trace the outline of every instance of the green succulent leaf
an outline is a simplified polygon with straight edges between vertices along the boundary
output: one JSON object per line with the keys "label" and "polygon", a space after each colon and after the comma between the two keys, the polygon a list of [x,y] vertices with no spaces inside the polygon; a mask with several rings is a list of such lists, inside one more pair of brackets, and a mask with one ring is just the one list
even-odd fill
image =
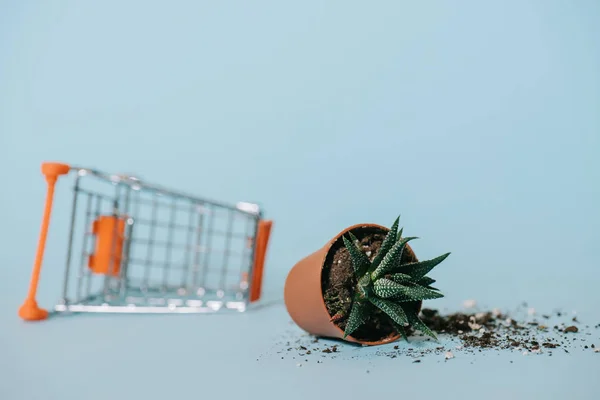
{"label": "green succulent leaf", "polygon": [[391,248],[396,240],[396,238],[399,222],[400,217],[398,216],[394,222],[388,233],[383,241],[379,250],[377,254],[373,260],[371,264],[371,270],[375,269],[380,263],[384,257],[388,252]]}
{"label": "green succulent leaf", "polygon": [[391,280],[385,278],[381,278],[376,281],[373,285],[375,295],[381,298],[390,298],[404,293],[405,287],[401,284]]}
{"label": "green succulent leaf", "polygon": [[356,244],[357,248],[359,248],[360,251],[360,247],[357,246],[359,245],[355,243],[360,243],[359,239],[351,232],[348,232],[348,234],[353,242]]}
{"label": "green succulent leaf", "polygon": [[419,301],[440,298],[445,297],[441,293],[416,284],[413,284],[410,286],[401,285],[402,289],[401,292],[394,296],[394,301],[398,302]]}
{"label": "green succulent leaf", "polygon": [[401,260],[403,251],[405,247],[406,243],[414,239],[418,239],[418,237],[408,237],[400,240],[395,243],[390,250],[385,256],[380,264],[372,273],[372,279],[375,280],[379,278],[396,267],[400,267]]}
{"label": "green succulent leaf", "polygon": [[398,324],[394,323],[394,326],[395,328],[406,342],[409,342],[408,337],[406,331],[406,329],[402,326]]}
{"label": "green succulent leaf", "polygon": [[365,273],[369,269],[370,262],[366,254],[362,252],[362,250],[358,248],[356,244],[357,239],[350,231],[349,235],[353,241],[348,240],[344,235],[343,239],[345,246],[349,252],[352,262],[354,269],[355,274],[358,278]]}
{"label": "green succulent leaf", "polygon": [[[351,232],[342,237],[345,246],[349,253],[356,279],[355,293],[347,319],[344,331],[344,338],[353,334],[359,327],[365,323],[374,310],[378,310],[390,318],[399,334],[408,342],[408,329],[415,329],[437,340],[436,336],[420,319],[415,305],[424,300],[440,298],[445,296],[437,289],[431,286],[436,281],[426,275],[436,266],[446,259],[450,253],[429,260],[412,262],[403,264],[403,255],[408,242],[419,237],[402,237],[403,229],[399,227],[400,216],[398,216],[383,240],[379,250],[373,257],[373,261],[367,256],[355,235]],[[343,319],[344,315],[339,315],[336,320]]]}
{"label": "green succulent leaf", "polygon": [[409,281],[413,280],[411,279],[413,278],[409,275],[404,274],[400,273],[395,273],[397,274],[392,274],[390,277],[390,279],[394,281],[394,282],[401,283]]}
{"label": "green succulent leaf", "polygon": [[407,315],[400,305],[387,300],[381,299],[377,297],[370,297],[369,300],[374,305],[381,310],[387,315],[396,323],[402,326],[408,323]]}
{"label": "green succulent leaf", "polygon": [[[426,287],[436,282],[437,281],[433,279],[426,276],[423,277],[416,281],[416,283],[422,286],[424,286]],[[401,274],[399,275],[409,276],[412,280],[412,276],[411,278],[410,275]]]}
{"label": "green succulent leaf", "polygon": [[403,228],[401,228],[397,234],[396,236],[396,240],[398,241],[402,239]]}
{"label": "green succulent leaf", "polygon": [[398,272],[402,272],[411,276],[416,280],[420,280],[436,266],[446,259],[451,253],[447,253],[432,259],[418,262],[405,264],[401,266]]}
{"label": "green succulent leaf", "polygon": [[344,338],[353,333],[359,327],[364,323],[368,316],[369,304],[359,299],[358,296],[355,296],[354,300],[349,317],[348,318],[344,333]]}
{"label": "green succulent leaf", "polygon": [[414,310],[412,311],[406,313],[406,314],[409,321],[409,324],[426,335],[431,337],[435,340],[437,341],[437,337],[434,332],[429,329],[426,324],[422,322]]}

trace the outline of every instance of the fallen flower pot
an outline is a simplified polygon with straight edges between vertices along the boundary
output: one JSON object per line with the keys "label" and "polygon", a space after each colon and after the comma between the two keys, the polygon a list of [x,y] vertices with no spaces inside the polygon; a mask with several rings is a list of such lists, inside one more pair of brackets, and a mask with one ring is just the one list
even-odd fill
{"label": "fallen flower pot", "polygon": [[379,345],[394,341],[406,335],[407,329],[414,328],[435,338],[434,334],[422,322],[418,317],[424,299],[443,297],[436,289],[429,286],[434,280],[424,275],[446,258],[449,253],[431,260],[420,262],[407,242],[415,238],[405,238],[397,230],[399,218],[390,228],[369,223],[350,226],[338,233],[321,248],[297,262],[287,276],[284,289],[284,298],[287,310],[293,320],[300,328],[316,336],[336,338],[364,345]]}

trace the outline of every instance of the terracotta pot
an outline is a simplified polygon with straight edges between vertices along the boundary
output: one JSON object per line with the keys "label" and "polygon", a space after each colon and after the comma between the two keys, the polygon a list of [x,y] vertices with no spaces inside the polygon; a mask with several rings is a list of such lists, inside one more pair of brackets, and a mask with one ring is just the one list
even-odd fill
{"label": "terracotta pot", "polygon": [[[284,289],[284,298],[287,310],[294,322],[302,329],[316,336],[343,339],[347,341],[364,345],[378,345],[387,343],[397,340],[401,335],[396,331],[382,339],[374,341],[360,340],[349,335],[344,339],[342,330],[334,322],[330,322],[331,316],[327,310],[323,296],[322,283],[321,277],[323,268],[333,247],[343,245],[342,236],[351,231],[359,238],[366,233],[387,233],[390,229],[376,224],[357,224],[343,230],[326,243],[323,247],[304,258],[294,265],[287,276]],[[411,262],[418,261],[412,249],[406,244],[403,259]],[[419,312],[423,302],[418,302],[417,306]]]}

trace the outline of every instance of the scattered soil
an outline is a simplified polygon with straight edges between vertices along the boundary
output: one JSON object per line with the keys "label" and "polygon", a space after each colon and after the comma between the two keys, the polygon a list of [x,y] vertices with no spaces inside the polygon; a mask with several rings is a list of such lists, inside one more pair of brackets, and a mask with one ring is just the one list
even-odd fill
{"label": "scattered soil", "polygon": [[[459,312],[443,315],[437,310],[425,308],[421,312],[421,318],[441,339],[445,337],[459,343],[454,349],[473,353],[487,350],[510,351],[519,351],[524,355],[545,353],[552,357],[552,349],[562,349],[565,353],[569,353],[569,349],[594,349],[593,345],[577,344],[577,341],[586,342],[586,337],[571,337],[570,335],[582,335],[582,330],[576,326],[564,323],[556,324],[552,329],[532,316],[531,308],[527,317],[523,316],[518,311],[512,316],[497,310],[472,313]],[[394,345],[394,352],[378,353],[394,358],[402,353],[413,357],[417,357],[432,353],[443,353],[447,348],[443,346],[415,351],[411,348],[405,349]],[[544,313],[541,317],[546,321],[554,317]],[[565,313],[557,312],[556,317],[560,318]],[[579,323],[576,317],[567,321]],[[586,332],[584,336],[590,336],[591,332]]]}
{"label": "scattered soil", "polygon": [[[338,327],[344,331],[351,309],[352,301],[357,281],[354,275],[352,262],[348,250],[344,247],[343,239],[339,238],[332,246],[324,264],[322,275],[322,289],[326,306],[330,315]],[[382,340],[395,333],[394,327],[390,318],[374,306],[369,304],[371,317],[351,335],[359,340],[375,341]],[[370,227],[356,229],[352,232],[360,242],[362,251],[372,260],[378,252],[388,231]],[[402,258],[403,262],[415,261],[413,252],[405,251]],[[418,302],[414,302],[414,307],[418,306]]]}
{"label": "scattered soil", "polygon": [[[459,313],[442,316],[437,310],[423,309],[422,314],[423,322],[429,326],[439,334],[447,334],[458,337],[462,342],[462,346],[466,349],[515,349],[536,352],[540,352],[540,347],[551,349],[559,347],[565,343],[564,338],[558,339],[549,334],[549,328],[535,320],[526,322],[517,320],[496,310],[471,314]],[[577,327],[571,326],[564,328],[554,325],[554,333],[577,332]],[[543,319],[549,319],[548,315],[543,315]],[[538,339],[539,336],[547,337]]]}
{"label": "scattered soil", "polygon": [[275,343],[277,358],[292,359],[294,363],[300,362],[321,364],[333,358],[357,359],[375,357],[408,358],[415,364],[432,362],[428,355],[436,357],[438,362],[451,362],[465,353],[486,355],[491,353],[510,352],[525,356],[541,355],[552,356],[557,353],[567,357],[576,351],[600,353],[597,340],[600,340],[600,324],[590,326],[577,320],[563,312],[557,311],[551,315],[546,313],[539,316],[527,309],[525,302],[522,307],[510,313],[497,310],[474,312],[459,312],[444,314],[437,310],[428,308],[422,309],[420,317],[438,336],[439,343],[419,332],[412,332],[408,343],[401,339],[393,344],[363,348],[338,341],[317,337],[304,333],[299,336],[297,330],[288,331],[289,337],[281,337]]}
{"label": "scattered soil", "polygon": [[495,316],[492,312],[473,314],[457,313],[444,316],[440,315],[437,310],[424,308],[421,312],[421,318],[426,325],[431,329],[439,333],[460,334],[474,330],[479,330],[483,327],[487,329],[495,328],[497,325],[497,319],[500,315]]}

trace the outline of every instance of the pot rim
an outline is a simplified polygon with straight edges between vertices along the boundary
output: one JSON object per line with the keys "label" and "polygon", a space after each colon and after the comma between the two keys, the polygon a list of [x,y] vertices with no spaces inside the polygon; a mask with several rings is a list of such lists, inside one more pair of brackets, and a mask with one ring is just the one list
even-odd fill
{"label": "pot rim", "polygon": [[[323,258],[320,263],[320,271],[319,275],[321,280],[325,262],[330,252],[332,246],[345,234],[356,229],[365,228],[377,228],[389,232],[390,228],[374,223],[361,223],[349,226],[340,231],[337,235],[333,236],[323,247],[325,249]],[[378,345],[390,343],[395,341],[401,337],[400,333],[396,332],[382,339],[374,341],[367,341],[358,339],[349,334],[344,340],[365,345]],[[321,303],[327,314],[331,317],[325,303],[323,291],[321,287],[320,296]],[[334,328],[340,333],[342,338],[343,338],[344,331],[333,322],[331,322]],[[407,242],[406,246],[414,253]]]}

